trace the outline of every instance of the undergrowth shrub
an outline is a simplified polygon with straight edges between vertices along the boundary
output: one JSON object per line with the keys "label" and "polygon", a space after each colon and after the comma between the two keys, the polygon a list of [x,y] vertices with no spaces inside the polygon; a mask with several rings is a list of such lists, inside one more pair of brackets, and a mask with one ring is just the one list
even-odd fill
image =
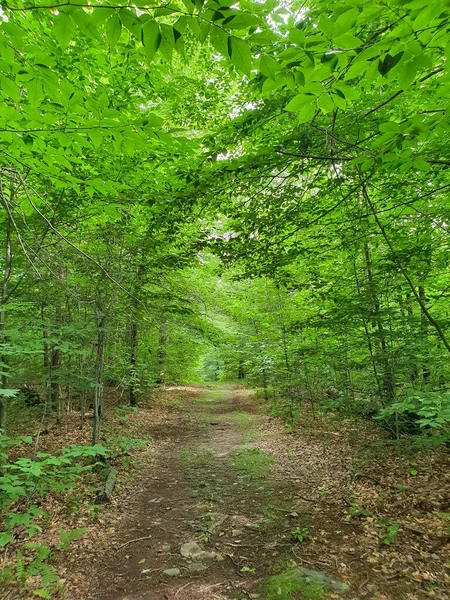
{"label": "undergrowth shrub", "polygon": [[[44,544],[38,544],[29,541],[36,533],[41,532],[43,523],[48,516],[41,506],[42,501],[49,493],[60,493],[75,487],[81,475],[94,469],[99,463],[98,459],[109,455],[109,451],[102,445],[86,446],[72,446],[62,449],[57,455],[39,451],[33,458],[22,457],[10,462],[8,458],[8,450],[13,446],[32,443],[32,439],[29,435],[12,438],[0,433],[0,510],[3,516],[1,523],[0,540],[0,548],[11,546],[16,555],[15,563],[0,572],[0,582],[7,583],[15,580],[25,589],[31,581],[34,586],[33,594],[42,598],[55,598],[60,592],[59,580],[50,562],[55,551]],[[66,532],[60,531],[60,545],[55,549],[63,551],[67,549],[71,541],[82,535],[85,531],[79,529]],[[34,585],[37,580],[40,587]]]}

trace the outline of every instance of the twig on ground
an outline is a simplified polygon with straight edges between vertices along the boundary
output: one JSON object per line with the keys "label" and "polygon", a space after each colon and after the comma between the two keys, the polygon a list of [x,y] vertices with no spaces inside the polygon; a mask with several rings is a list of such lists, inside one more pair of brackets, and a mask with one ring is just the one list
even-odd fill
{"label": "twig on ground", "polygon": [[148,536],[142,537],[133,539],[126,542],[117,548],[116,553],[128,545],[132,543],[149,539],[153,536],[150,535]]}
{"label": "twig on ground", "polygon": [[194,582],[191,581],[186,584],[185,584],[178,589],[174,595],[175,598],[182,590],[186,588]]}

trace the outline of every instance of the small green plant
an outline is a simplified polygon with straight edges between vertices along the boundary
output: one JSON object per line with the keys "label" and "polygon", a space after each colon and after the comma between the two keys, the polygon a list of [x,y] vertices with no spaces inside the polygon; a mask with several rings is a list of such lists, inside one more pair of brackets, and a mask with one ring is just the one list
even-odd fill
{"label": "small green plant", "polygon": [[138,407],[134,406],[126,405],[120,405],[122,406],[117,406],[115,409],[115,414],[116,418],[121,419],[128,417],[130,413],[135,413],[138,411]]}
{"label": "small green plant", "polygon": [[234,413],[234,415],[241,429],[246,429],[249,427],[250,423],[250,416],[248,413],[241,411]]}
{"label": "small green plant", "polygon": [[305,541],[309,536],[309,528],[305,526],[301,527],[297,526],[292,532],[292,534],[297,543],[301,543]]}
{"label": "small green plant", "polygon": [[192,467],[197,468],[205,467],[209,465],[211,461],[212,457],[212,453],[211,449],[207,448],[185,447],[180,452],[180,459],[181,463],[184,468],[188,468]]}
{"label": "small green plant", "polygon": [[76,528],[76,529],[65,531],[61,529],[59,532],[60,543],[58,547],[58,550],[64,551],[68,550],[70,544],[74,541],[78,539],[88,531],[88,528]]}
{"label": "small green plant", "polygon": [[400,528],[401,528],[401,524],[395,523],[387,526],[385,530],[379,534],[379,538],[381,542],[386,545],[391,545],[395,544],[397,535]]}
{"label": "small green plant", "polygon": [[33,595],[47,600],[51,600],[59,595],[62,591],[62,586],[58,576],[53,566],[49,562],[53,556],[52,548],[44,544],[35,544],[30,542],[22,546],[22,550],[17,550],[15,565],[15,577],[20,586],[23,591],[27,590],[29,580],[37,581],[40,588],[32,590]]}
{"label": "small green plant", "polygon": [[122,437],[118,437],[112,438],[108,440],[108,449],[109,447],[113,456],[118,456],[129,453],[134,450],[142,450],[146,449],[152,436],[148,436],[144,438],[133,438],[124,436]]}
{"label": "small green plant", "polygon": [[447,533],[450,537],[450,513],[442,512],[443,513],[439,513],[439,517],[445,521],[447,522]]}
{"label": "small green plant", "polygon": [[257,479],[266,475],[270,469],[274,461],[274,459],[258,448],[250,448],[252,449],[247,449],[236,452],[233,462],[233,464],[239,474],[249,479]]}
{"label": "small green plant", "polygon": [[434,391],[422,391],[407,389],[405,397],[382,410],[376,418],[393,426],[398,437],[399,433],[407,433],[411,434],[426,433],[431,438],[435,438],[440,443],[448,442],[448,430],[450,423],[450,392]]}
{"label": "small green plant", "polygon": [[409,474],[414,477],[417,476],[418,472],[417,467],[418,466],[416,462],[410,462],[410,467]]}
{"label": "small green plant", "polygon": [[254,574],[256,573],[256,569],[252,567],[243,566],[240,570],[241,573],[245,573]]}
{"label": "small green plant", "polygon": [[348,513],[350,517],[367,517],[371,516],[371,512],[366,509],[360,506],[356,498],[351,498],[350,504],[348,508]]}
{"label": "small green plant", "polygon": [[104,506],[100,504],[89,504],[88,509],[89,513],[92,520],[96,521],[99,519],[100,515],[104,508]]}
{"label": "small green plant", "polygon": [[[0,437],[0,466],[3,472],[0,481],[0,509],[4,514],[3,529],[0,533],[0,547],[5,547],[15,539],[16,528],[25,528],[28,539],[40,532],[48,516],[38,506],[39,500],[46,497],[49,493],[58,493],[75,488],[81,475],[92,470],[99,463],[95,460],[107,456],[110,452],[102,445],[88,446],[72,446],[62,449],[58,454],[38,453],[34,458],[22,457],[13,462],[8,462],[7,449],[11,446],[31,442],[31,438],[25,437],[11,439],[3,434]],[[25,590],[29,579],[41,581],[41,588],[32,591],[34,595],[43,598],[55,598],[60,591],[59,579],[50,563],[52,556],[52,549],[45,545],[27,541],[20,545],[16,553],[16,565],[12,570],[4,569],[1,573],[0,580],[5,581],[12,576]],[[81,535],[82,529],[69,532],[62,532],[58,549],[65,550],[71,541]],[[37,504],[28,504],[32,497]]]}

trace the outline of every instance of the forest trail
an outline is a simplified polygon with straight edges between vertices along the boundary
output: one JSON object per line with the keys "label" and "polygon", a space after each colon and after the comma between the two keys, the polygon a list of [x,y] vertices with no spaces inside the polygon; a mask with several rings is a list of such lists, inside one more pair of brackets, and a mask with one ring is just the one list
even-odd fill
{"label": "forest trail", "polygon": [[[173,393],[178,395],[168,413],[149,427],[156,449],[133,483],[119,497],[110,514],[105,516],[104,535],[77,559],[77,584],[72,576],[70,600],[220,600],[254,598],[268,600],[285,597],[277,591],[261,592],[261,583],[273,574],[294,567],[314,569],[351,587],[345,597],[354,600],[365,598],[388,600],[423,597],[409,594],[409,584],[396,577],[387,578],[383,569],[372,568],[374,548],[362,535],[362,527],[348,517],[347,491],[352,465],[348,442],[338,433],[327,436],[312,423],[311,430],[292,435],[276,418],[262,414],[257,400],[251,391],[234,385],[220,388],[177,388]],[[337,598],[333,593],[313,591],[304,598]]]}

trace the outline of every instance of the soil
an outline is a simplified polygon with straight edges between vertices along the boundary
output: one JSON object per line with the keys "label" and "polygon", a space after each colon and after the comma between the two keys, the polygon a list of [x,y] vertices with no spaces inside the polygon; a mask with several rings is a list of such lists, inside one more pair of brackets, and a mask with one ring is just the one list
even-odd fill
{"label": "soil", "polygon": [[[378,473],[376,460],[365,457],[360,448],[364,441],[377,446],[377,433],[351,422],[341,424],[307,414],[295,430],[287,429],[279,418],[265,414],[253,392],[237,386],[168,388],[157,402],[133,415],[142,432],[152,435],[151,447],[140,460],[138,475],[130,482],[122,471],[117,496],[85,537],[78,541],[60,572],[66,581],[69,600],[219,600],[253,598],[265,600],[260,583],[272,575],[296,566],[316,569],[350,586],[349,600],[413,600],[450,598],[449,578],[445,571],[448,549],[448,525],[440,516],[449,486],[447,457],[427,455],[426,462],[435,461],[435,468],[420,480],[421,463],[414,463],[419,476],[409,474],[409,459],[401,460],[382,449],[385,470]],[[185,558],[180,552],[181,545],[195,541],[206,554],[196,558]],[[409,486],[427,507],[416,506],[408,492]]]}

